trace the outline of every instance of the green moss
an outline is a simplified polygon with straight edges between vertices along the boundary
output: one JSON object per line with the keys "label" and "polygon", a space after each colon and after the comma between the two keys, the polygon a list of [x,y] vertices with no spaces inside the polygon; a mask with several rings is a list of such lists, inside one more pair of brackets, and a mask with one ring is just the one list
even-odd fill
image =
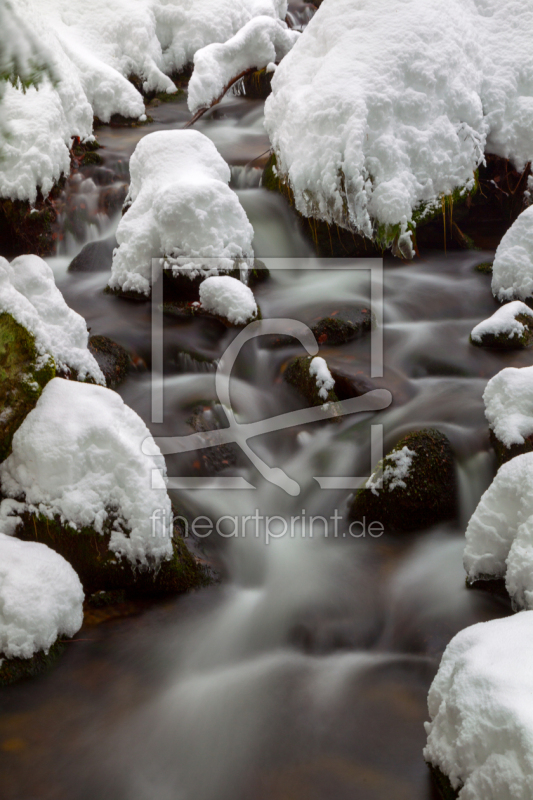
{"label": "green moss", "polygon": [[44,651],[37,652],[34,656],[28,659],[18,658],[2,658],[0,654],[0,688],[10,685],[18,681],[34,677],[47,671],[52,668],[57,660],[65,649],[65,643],[57,640],[51,647],[48,653],[44,653]]}
{"label": "green moss", "polygon": [[478,272],[483,274],[492,275],[493,271],[493,266],[492,262],[483,262],[477,265],[473,268]]}
{"label": "green moss", "polygon": [[499,334],[486,333],[482,335],[481,341],[475,341],[470,335],[470,342],[475,346],[496,349],[515,350],[529,348],[533,343],[533,318],[523,314],[520,314],[515,318],[524,325],[524,331],[519,335],[515,334],[511,337],[507,334],[503,333]]}
{"label": "green moss", "polygon": [[171,559],[149,567],[139,566],[135,567],[126,559],[117,557],[109,548],[110,532],[114,517],[111,511],[104,534],[100,534],[90,527],[76,530],[62,524],[57,516],[52,521],[43,515],[26,513],[22,516],[23,524],[17,530],[18,538],[28,541],[37,541],[43,543],[63,556],[72,566],[79,576],[87,595],[102,591],[126,590],[130,595],[156,595],[182,592],[206,583],[207,577],[205,571],[190,553],[183,539],[176,534],[173,539],[173,553]]}
{"label": "green moss", "polygon": [[255,71],[245,76],[234,89],[234,94],[244,96],[250,99],[265,99],[271,94],[271,84],[274,72],[267,73],[265,68]]}
{"label": "green moss", "polygon": [[297,390],[307,401],[312,406],[320,406],[326,403],[334,403],[338,402],[338,397],[333,389],[329,391],[326,399],[320,397],[317,385],[316,377],[310,374],[309,368],[313,357],[298,357],[290,361],[283,372],[283,377],[286,382]]}
{"label": "green moss", "polygon": [[434,783],[442,800],[457,800],[459,792],[459,790],[454,790],[447,776],[437,767],[426,762],[430,771]]}
{"label": "green moss", "polygon": [[10,454],[12,438],[15,432],[35,405],[44,387],[55,375],[55,364],[51,357],[38,359],[34,337],[9,314],[3,312],[0,316],[0,462]]}
{"label": "green moss", "polygon": [[366,485],[357,492],[350,511],[351,517],[358,520],[366,518],[366,522],[380,521],[387,531],[411,531],[428,527],[455,517],[458,509],[457,481],[454,457],[447,437],[436,429],[426,429],[409,434],[401,440],[376,468],[375,475],[382,473],[389,466],[394,468],[396,463],[391,456],[406,447],[415,452],[408,476],[403,479],[406,487],[396,486],[391,490],[386,481],[376,494]]}

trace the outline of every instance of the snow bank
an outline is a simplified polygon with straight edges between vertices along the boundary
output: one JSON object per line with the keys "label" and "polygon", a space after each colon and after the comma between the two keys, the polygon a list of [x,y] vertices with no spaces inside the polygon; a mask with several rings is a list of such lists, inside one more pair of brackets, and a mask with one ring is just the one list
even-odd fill
{"label": "snow bank", "polygon": [[326,362],[323,358],[317,356],[312,359],[309,365],[309,371],[310,375],[316,378],[316,383],[319,396],[325,401],[327,400],[329,391],[330,391],[334,388],[335,382],[330,372]]}
{"label": "snow bank", "polygon": [[470,581],[491,578],[505,578],[506,588],[516,607],[533,609],[533,453],[526,453],[512,459],[501,466],[492,484],[482,497],[467,526],[464,556],[464,566]]}
{"label": "snow bank", "polygon": [[11,136],[2,149],[3,160],[0,164],[0,196],[35,202],[38,186],[46,196],[62,173],[70,170],[69,150],[73,135],[87,140],[92,134],[93,112],[105,123],[115,113],[134,119],[144,115],[144,99],[127,78],[132,75],[141,79],[145,90],[174,92],[177,88],[169,76],[191,62],[196,51],[213,42],[226,42],[254,17],[267,15],[279,19],[286,15],[286,0],[135,0],[92,0],[86,3],[69,0],[12,0],[13,9],[24,21],[32,38],[39,41],[39,55],[46,51],[52,72],[58,79],[54,86],[47,77],[37,92],[33,87],[25,95],[17,88],[7,87],[2,104],[2,115]]}
{"label": "snow bank", "polygon": [[513,445],[519,445],[524,444],[525,439],[533,434],[533,367],[519,368],[508,367],[504,369],[489,381],[484,391],[483,398],[485,405],[485,415],[491,428],[499,441],[509,448]]}
{"label": "snow bank", "polygon": [[[499,309],[489,318],[481,322],[472,330],[471,337],[474,342],[482,343],[483,337],[488,335],[499,336],[503,335],[511,339],[515,337],[520,338],[526,330],[526,326],[516,318],[520,315],[533,317],[533,311],[521,301],[515,301],[506,304]],[[533,262],[532,264],[532,275],[533,273]]]}
{"label": "snow bank", "polygon": [[53,355],[57,370],[69,373],[72,368],[76,371],[79,380],[91,378],[98,383],[105,385],[105,379],[94,357],[87,348],[89,336],[85,320],[77,313],[68,307],[60,291],[56,286],[52,270],[42,259],[34,255],[23,255],[10,262],[0,256],[0,313],[7,312],[21,325],[34,335],[37,352],[40,356]]}
{"label": "snow bank", "polygon": [[386,466],[383,470],[379,469],[371,476],[367,483],[367,488],[370,488],[373,494],[377,496],[380,489],[385,488],[391,491],[398,487],[406,489],[405,479],[409,476],[413,458],[417,455],[415,451],[405,446],[400,450],[393,451],[386,456],[385,461]]}
{"label": "snow bank", "polygon": [[284,21],[270,17],[262,16],[251,20],[233,37],[223,44],[214,43],[196,52],[194,59],[194,69],[188,88],[188,106],[192,113],[209,106],[222,95],[226,86],[239,75],[250,68],[262,69],[273,62],[279,62],[291,49],[301,33],[289,29]]}
{"label": "snow bank", "polygon": [[436,677],[429,691],[428,705],[431,722],[425,724],[428,739],[424,754],[427,761],[437,767],[450,778],[453,788],[459,791],[459,800],[530,800],[533,795],[533,707],[530,700],[533,690],[533,613],[525,612],[515,616],[474,625],[456,635],[445,651]]}
{"label": "snow bank", "polygon": [[0,520],[6,533],[15,532],[15,520],[7,515],[28,511],[45,515],[49,518],[60,515],[62,523],[76,528],[89,526],[102,533],[111,528],[109,547],[117,556],[125,556],[132,563],[153,563],[170,557],[172,553],[171,539],[159,520],[150,519],[155,511],[161,520],[170,520],[171,503],[161,478],[159,488],[152,489],[152,469],[166,475],[165,461],[154,442],[151,450],[156,455],[146,456],[141,453],[142,441],[152,438],[143,420],[114,392],[102,387],[55,378],[48,383],[37,403],[13,437],[12,454],[0,465],[0,480],[3,494],[8,498],[25,499],[22,504],[6,498],[0,507]]}
{"label": "snow bank", "polygon": [[440,207],[442,196],[474,187],[474,172],[487,151],[510,159],[521,169],[533,157],[533,52],[531,48],[533,0],[351,0],[328,0],[322,4],[295,46],[277,68],[272,83],[272,93],[266,103],[266,126],[276,154],[279,172],[290,181],[298,211],[338,224],[388,243],[396,236],[405,253],[411,249],[407,227]]}
{"label": "snow bank", "polygon": [[230,169],[209,138],[194,130],[155,131],[141,139],[130,161],[131,182],[126,204],[129,208],[120,221],[116,234],[119,247],[114,251],[110,288],[149,294],[152,275],[152,258],[163,257],[176,275],[182,271],[192,278],[199,274],[208,275],[234,269],[235,259],[253,259],[253,229],[235,193],[229,187]]}
{"label": "snow bank", "polygon": [[250,288],[240,281],[230,276],[210,276],[199,285],[200,303],[203,309],[214,314],[227,318],[233,325],[244,325],[258,316],[258,309],[254,296]]}
{"label": "snow bank", "polygon": [[79,579],[72,567],[58,554],[44,545],[32,542],[23,542],[0,533],[0,656],[29,658],[41,649],[47,652],[60,635],[72,636],[80,629],[83,619],[83,605],[84,593]]}
{"label": "snow bank", "polygon": [[522,212],[514,223],[504,236],[496,252],[493,265],[492,290],[495,297],[503,302],[515,299],[525,300],[533,296],[533,205]]}

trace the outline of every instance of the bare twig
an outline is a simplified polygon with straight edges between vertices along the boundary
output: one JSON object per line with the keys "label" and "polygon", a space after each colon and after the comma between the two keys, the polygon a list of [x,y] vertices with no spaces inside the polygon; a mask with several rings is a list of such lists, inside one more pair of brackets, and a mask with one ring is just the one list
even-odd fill
{"label": "bare twig", "polygon": [[210,105],[199,109],[189,121],[184,125],[184,129],[188,129],[190,127],[208,111],[220,102],[232,86],[240,80],[256,71],[257,67],[252,67],[242,72],[234,78],[227,84],[218,98],[213,101]]}

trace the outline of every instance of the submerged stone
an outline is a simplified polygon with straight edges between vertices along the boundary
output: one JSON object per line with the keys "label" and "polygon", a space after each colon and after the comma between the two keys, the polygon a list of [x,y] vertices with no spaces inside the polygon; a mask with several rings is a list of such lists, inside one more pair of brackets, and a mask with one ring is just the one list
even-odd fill
{"label": "submerged stone", "polygon": [[450,443],[446,436],[436,429],[424,429],[407,435],[385,457],[364,487],[358,490],[351,506],[350,517],[359,520],[366,518],[367,523],[377,521],[382,523],[386,531],[405,532],[423,529],[456,517],[458,509],[458,494],[455,462]]}

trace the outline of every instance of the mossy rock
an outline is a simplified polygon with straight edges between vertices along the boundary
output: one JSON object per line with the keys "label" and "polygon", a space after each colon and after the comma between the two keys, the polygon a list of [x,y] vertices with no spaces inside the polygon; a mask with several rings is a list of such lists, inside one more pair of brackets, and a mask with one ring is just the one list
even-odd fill
{"label": "mossy rock", "polygon": [[454,790],[448,777],[437,767],[427,762],[426,762],[431,774],[434,783],[442,800],[457,800],[460,790]]}
{"label": "mossy rock", "polygon": [[48,652],[40,651],[36,653],[33,657],[27,659],[19,658],[5,658],[0,653],[0,688],[7,686],[24,679],[32,678],[49,670],[53,667],[55,663],[65,650],[65,643],[61,641],[56,641],[50,648]]}
{"label": "mossy rock", "polygon": [[493,262],[483,262],[478,264],[474,267],[475,271],[488,275],[493,275]]}
{"label": "mossy rock", "polygon": [[153,122],[153,118],[147,114],[145,120],[142,120],[126,117],[118,113],[111,116],[109,122],[104,122],[96,116],[94,118],[94,126],[95,128],[107,125],[111,127],[132,128],[140,128]]}
{"label": "mossy rock", "polygon": [[492,446],[496,455],[498,466],[499,467],[519,455],[525,454],[533,451],[533,435],[526,438],[523,444],[515,444],[508,447],[501,442],[491,429],[489,433]]}
{"label": "mossy rock", "polygon": [[375,318],[369,308],[341,308],[337,311],[333,311],[330,315],[321,319],[312,325],[311,329],[320,345],[326,346],[343,344],[361,336],[375,328],[376,323]]}
{"label": "mossy rock", "polygon": [[99,335],[89,337],[88,348],[95,358],[104,375],[106,381],[106,385],[110,388],[114,388],[122,382],[126,377],[132,365],[131,359],[128,353],[123,347],[107,337]]}
{"label": "mossy rock", "polygon": [[35,405],[44,387],[56,374],[54,360],[50,357],[39,357],[35,345],[34,337],[9,314],[1,313],[0,319],[0,462],[10,454],[13,435]]}
{"label": "mossy rock", "polygon": [[476,341],[470,336],[470,342],[475,346],[503,350],[513,350],[529,348],[533,343],[533,318],[525,314],[519,314],[514,318],[524,325],[524,331],[519,336],[515,333],[512,337],[505,333],[497,334],[487,333],[483,334],[480,341]]}
{"label": "mossy rock", "polygon": [[188,549],[182,537],[175,533],[173,540],[173,554],[171,559],[154,568],[135,567],[125,558],[119,558],[109,549],[110,531],[98,534],[93,528],[83,528],[77,531],[62,524],[59,518],[49,519],[44,516],[27,512],[22,515],[22,525],[17,528],[16,534],[21,540],[42,542],[65,558],[78,574],[87,596],[99,591],[111,591],[124,590],[131,596],[151,596],[180,593],[205,584],[208,580],[204,568],[200,566]]}
{"label": "mossy rock", "polygon": [[[388,532],[405,532],[423,529],[456,517],[458,512],[458,492],[455,462],[450,443],[445,435],[434,429],[424,429],[407,434],[380,463],[372,478],[381,473],[384,477],[382,488],[372,490],[369,486],[370,481],[358,491],[350,509],[350,516],[356,520],[380,521]],[[403,484],[393,485],[394,479],[387,475],[387,467],[394,469],[396,465],[395,455],[405,447],[414,452],[408,474],[401,479]]]}
{"label": "mossy rock", "polygon": [[267,73],[265,68],[250,73],[241,79],[235,89],[234,93],[240,96],[244,96],[250,99],[266,99],[270,94],[272,90],[271,85],[274,72]]}
{"label": "mossy rock", "polygon": [[237,328],[244,327],[250,322],[258,320],[262,318],[259,306],[257,315],[251,320],[249,320],[245,323],[232,323],[226,317],[212,313],[202,308],[198,301],[194,302],[175,302],[163,303],[161,307],[163,314],[180,318],[203,318],[212,320],[217,322],[226,328]]}
{"label": "mossy rock", "polygon": [[60,193],[60,188],[65,184],[63,179],[54,189],[50,195],[44,200],[40,194],[33,208],[28,201],[14,200],[7,198],[0,198],[0,240],[2,244],[2,255],[9,258],[24,254],[34,254],[44,257],[53,254],[56,248],[57,236],[56,224],[57,220],[57,212],[53,202]]}
{"label": "mossy rock", "polygon": [[295,358],[289,362],[283,372],[283,378],[287,383],[295,388],[306,400],[310,406],[320,406],[326,403],[338,403],[338,397],[333,388],[329,391],[326,399],[322,398],[319,393],[316,377],[310,374],[309,368],[313,358],[308,356],[303,356]]}

